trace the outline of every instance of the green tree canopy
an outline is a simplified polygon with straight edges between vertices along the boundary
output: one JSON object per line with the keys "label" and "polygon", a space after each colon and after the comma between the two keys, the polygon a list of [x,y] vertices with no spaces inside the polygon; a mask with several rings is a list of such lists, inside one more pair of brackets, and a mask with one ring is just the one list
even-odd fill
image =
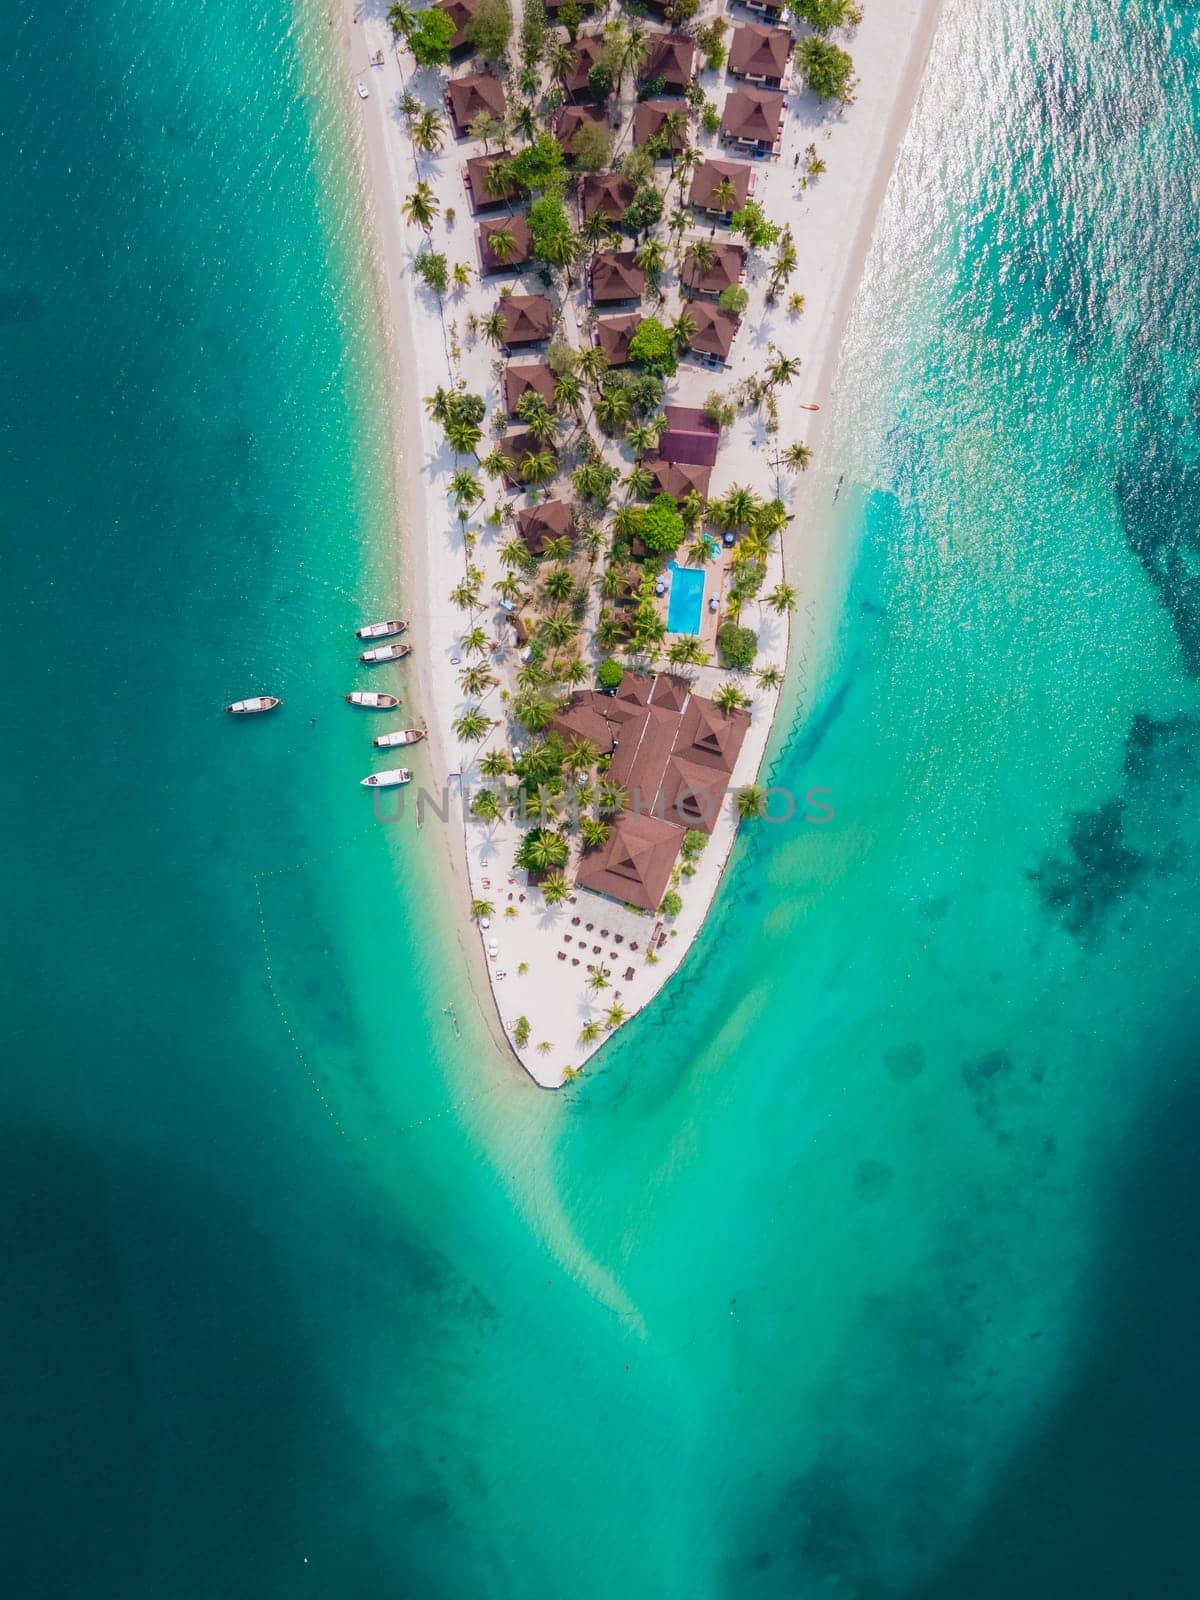
{"label": "green tree canopy", "polygon": [[817,36],[810,36],[800,42],[797,53],[801,71],[808,86],[822,100],[835,100],[844,105],[851,103],[857,80],[852,59],[849,53],[827,40]]}
{"label": "green tree canopy", "polygon": [[674,498],[666,493],[657,496],[645,510],[641,520],[640,536],[650,552],[657,555],[665,555],[675,550],[684,537],[685,527]]}
{"label": "green tree canopy", "polygon": [[629,353],[631,361],[657,376],[670,376],[676,372],[677,358],[673,340],[669,331],[658,318],[650,317],[643,320],[630,340]]}
{"label": "green tree canopy", "polygon": [[466,39],[474,48],[490,58],[499,59],[504,56],[513,30],[513,19],[508,0],[479,0],[474,13],[464,28]]}
{"label": "green tree canopy", "polygon": [[646,182],[639,185],[622,219],[624,227],[630,232],[639,233],[655,225],[662,217],[664,206],[663,196],[652,183]]}
{"label": "green tree canopy", "polygon": [[450,62],[450,45],[456,31],[455,25],[447,13],[436,8],[430,8],[417,14],[408,33],[409,46],[420,65],[444,65]]}
{"label": "green tree canopy", "polygon": [[861,22],[861,9],[856,0],[792,0],[791,9],[794,16],[806,22],[817,32],[823,34],[833,29],[854,26]]}
{"label": "green tree canopy", "polygon": [[514,156],[511,163],[512,174],[517,181],[530,189],[541,190],[562,185],[564,180],[564,160],[561,148],[556,140],[549,134],[541,133],[531,143]]}
{"label": "green tree canopy", "polygon": [[745,669],[751,666],[757,652],[757,634],[751,629],[743,627],[728,620],[717,631],[717,643],[722,663],[727,667],[737,670]]}
{"label": "green tree canopy", "polygon": [[619,687],[624,671],[621,665],[611,657],[606,657],[599,664],[597,671],[597,682],[600,688],[606,690],[613,690]]}

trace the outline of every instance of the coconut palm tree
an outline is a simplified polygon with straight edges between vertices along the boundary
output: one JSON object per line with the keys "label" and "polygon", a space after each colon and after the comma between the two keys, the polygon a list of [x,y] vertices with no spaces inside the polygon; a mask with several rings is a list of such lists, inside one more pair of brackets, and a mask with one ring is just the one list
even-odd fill
{"label": "coconut palm tree", "polygon": [[475,742],[482,738],[492,728],[492,723],[477,704],[469,708],[453,721],[451,726],[462,742]]}
{"label": "coconut palm tree", "polygon": [[766,366],[766,376],[772,388],[789,384],[801,369],[801,360],[797,357],[787,357],[776,351],[774,357]]}
{"label": "coconut palm tree", "polygon": [[598,210],[583,222],[580,232],[580,236],[585,246],[591,249],[596,249],[610,240],[615,230],[611,221]]}
{"label": "coconut palm tree", "polygon": [[580,834],[582,843],[585,850],[592,850],[602,847],[610,835],[611,831],[610,825],[596,817],[585,816],[580,821]]}
{"label": "coconut palm tree", "polygon": [[654,293],[659,290],[663,272],[666,266],[666,253],[661,242],[653,238],[647,238],[635,252],[635,262],[644,272],[648,286]]}
{"label": "coconut palm tree", "polygon": [[481,110],[471,121],[468,127],[469,137],[483,142],[485,155],[488,151],[488,145],[491,140],[502,141],[506,130],[504,122],[485,110]]}
{"label": "coconut palm tree", "polygon": [[424,403],[431,418],[444,427],[451,414],[451,402],[454,394],[439,385],[432,396],[425,396]]}
{"label": "coconut palm tree", "polygon": [[607,1010],[604,1021],[606,1031],[612,1031],[621,1026],[628,1016],[626,1009],[619,1003],[614,1003]]}
{"label": "coconut palm tree", "polygon": [[553,479],[557,470],[557,459],[553,453],[545,450],[525,452],[520,463],[520,477],[524,483],[534,487],[544,485]]}
{"label": "coconut palm tree", "polygon": [[477,625],[463,635],[461,642],[461,648],[466,654],[486,655],[489,647],[488,637],[484,629]]}
{"label": "coconut palm tree", "polygon": [[601,1024],[594,1020],[590,1020],[584,1024],[579,1035],[580,1044],[589,1045],[598,1041],[603,1036],[603,1030]]}
{"label": "coconut palm tree", "polygon": [[451,590],[449,597],[452,603],[464,610],[470,610],[477,606],[479,601],[479,586],[467,580],[463,580]]}
{"label": "coconut palm tree", "polygon": [[555,437],[558,426],[557,421],[543,397],[536,392],[528,391],[519,398],[516,409],[518,418],[522,421],[539,444],[543,444]]}
{"label": "coconut palm tree", "polygon": [[672,175],[674,174],[676,162],[681,151],[687,147],[688,121],[687,113],[681,109],[674,109],[665,115],[658,131],[658,137],[662,142],[664,150],[670,157]]}
{"label": "coconut palm tree", "polygon": [[489,166],[485,175],[485,188],[489,199],[502,200],[507,203],[511,212],[513,196],[517,189],[517,181],[513,172],[511,161],[497,159]]}
{"label": "coconut palm tree", "polygon": [[602,816],[614,815],[623,809],[628,803],[628,794],[620,785],[606,781],[600,784],[597,793],[597,808]]}
{"label": "coconut palm tree", "polygon": [[502,312],[498,306],[483,319],[480,325],[480,330],[487,340],[498,347],[503,345],[506,332],[506,323]]}
{"label": "coconut palm tree", "polygon": [[597,382],[608,370],[608,358],[598,345],[593,344],[587,346],[578,353],[577,370],[581,378],[589,382]]}
{"label": "coconut palm tree", "polygon": [[702,648],[697,637],[687,636],[674,641],[667,652],[670,663],[677,666],[703,666],[710,660],[709,653]]}
{"label": "coconut palm tree", "polygon": [[747,709],[750,704],[749,698],[733,682],[725,682],[718,687],[713,696],[714,703],[721,709],[727,713],[740,709]]}
{"label": "coconut palm tree", "polygon": [[631,404],[628,393],[622,388],[611,386],[601,392],[596,401],[594,409],[597,420],[607,433],[614,431],[630,416]]}
{"label": "coconut palm tree", "polygon": [[775,690],[781,687],[784,680],[784,674],[778,666],[767,666],[756,673],[757,680],[761,687],[770,690]]}
{"label": "coconut palm tree", "polygon": [[[713,187],[711,194],[711,202],[712,206],[726,212],[732,213],[736,203],[736,189],[731,179],[725,175]],[[715,223],[712,231],[716,232]]]}
{"label": "coconut palm tree", "polygon": [[387,20],[395,38],[407,37],[415,21],[415,13],[412,7],[403,0],[396,0],[388,6]]}
{"label": "coconut palm tree", "polygon": [[625,434],[626,440],[639,461],[651,449],[658,443],[658,429],[650,423],[634,420],[626,424]]}
{"label": "coconut palm tree", "polygon": [[445,120],[437,110],[426,108],[414,120],[410,129],[410,137],[415,150],[423,154],[433,154],[441,151],[446,128]]}
{"label": "coconut palm tree", "polygon": [[610,611],[603,611],[599,619],[595,631],[595,643],[602,652],[608,653],[620,647],[626,638],[626,628],[623,620]]}
{"label": "coconut palm tree", "polygon": [[533,691],[520,693],[513,702],[513,713],[525,728],[532,733],[539,733],[545,730],[559,710],[559,702],[551,696]]}
{"label": "coconut palm tree", "polygon": [[632,468],[623,481],[628,498],[643,497],[648,496],[653,488],[654,476],[651,470],[640,464]]}
{"label": "coconut palm tree", "polygon": [[514,535],[502,545],[498,553],[501,563],[507,567],[531,570],[534,563],[529,551],[521,538]]}
{"label": "coconut palm tree", "polygon": [[482,820],[493,823],[498,821],[503,817],[504,808],[499,794],[494,790],[486,788],[478,791],[472,798],[470,806],[471,814]]}
{"label": "coconut palm tree", "polygon": [[488,476],[494,478],[502,478],[508,473],[512,465],[510,458],[497,448],[493,448],[491,452],[480,462],[481,470]]}
{"label": "coconut palm tree", "polygon": [[571,890],[571,884],[564,874],[558,869],[547,874],[540,886],[544,901],[548,905],[560,904],[569,897]]}
{"label": "coconut palm tree", "polygon": [[484,663],[476,662],[464,667],[459,674],[459,683],[464,693],[472,695],[482,695],[497,684],[498,680]]}
{"label": "coconut palm tree", "polygon": [[736,796],[736,808],[739,819],[745,820],[764,816],[766,812],[767,797],[765,789],[756,784],[749,784],[738,790]]}
{"label": "coconut palm tree", "polygon": [[473,899],[471,905],[472,915],[475,920],[490,919],[494,914],[495,908],[493,902],[485,899]]}
{"label": "coconut palm tree", "polygon": [[458,469],[451,479],[450,491],[459,507],[475,504],[483,498],[483,491],[476,476],[469,469]]}
{"label": "coconut palm tree", "polygon": [[785,448],[780,458],[780,462],[789,470],[798,472],[807,470],[811,460],[812,452],[810,446],[798,441]]}
{"label": "coconut palm tree", "polygon": [[575,372],[564,372],[556,378],[553,394],[553,402],[556,409],[568,411],[576,421],[581,416],[584,398],[584,387],[580,378]]}
{"label": "coconut palm tree", "polygon": [[540,636],[554,648],[560,648],[575,639],[579,632],[579,626],[567,613],[559,611],[550,614],[542,619],[539,630]]}
{"label": "coconut palm tree", "polygon": [[598,993],[609,987],[610,972],[600,964],[590,969],[587,981],[589,988]]}
{"label": "coconut palm tree", "polygon": [[506,224],[498,229],[486,235],[486,249],[497,262],[503,263],[508,261],[516,254],[518,247],[517,240],[510,227]]}
{"label": "coconut palm tree", "polygon": [[565,867],[569,858],[569,847],[565,838],[551,831],[539,829],[525,835],[520,853],[523,857],[525,867],[542,873]]}
{"label": "coconut palm tree", "polygon": [[458,262],[452,269],[452,279],[455,292],[464,290],[470,286],[472,275],[472,269],[467,263]]}
{"label": "coconut palm tree", "polygon": [[496,749],[486,752],[480,759],[479,766],[481,773],[487,778],[497,778],[509,774],[512,770],[511,760],[506,751],[502,749]]}
{"label": "coconut palm tree", "polygon": [[547,682],[547,673],[544,667],[538,662],[532,660],[522,664],[516,675],[516,681],[518,690],[525,692],[541,688]]}
{"label": "coconut palm tree", "polygon": [[779,615],[795,609],[798,598],[797,590],[791,585],[785,582],[780,582],[765,598],[765,603]]}
{"label": "coconut palm tree", "polygon": [[644,28],[638,22],[628,23],[618,22],[608,29],[605,57],[614,77],[614,92],[619,99],[624,76],[627,72],[635,76],[644,62],[649,51],[649,41]]}
{"label": "coconut palm tree", "polygon": [[718,527],[735,530],[749,525],[759,502],[748,488],[734,484],[722,500],[709,501],[709,514]]}
{"label": "coconut palm tree", "polygon": [[563,682],[573,685],[577,685],[586,681],[590,674],[589,670],[585,662],[580,657],[576,656],[563,664],[558,675]]}
{"label": "coconut palm tree", "polygon": [[679,183],[679,197],[682,202],[687,182],[696,168],[704,159],[700,150],[693,146],[689,145],[678,155],[675,175]]}
{"label": "coconut palm tree", "polygon": [[570,572],[566,566],[557,565],[547,575],[544,582],[544,588],[547,598],[556,603],[563,603],[571,594],[575,585]]}
{"label": "coconut palm tree", "polygon": [[545,542],[543,554],[546,559],[555,562],[563,562],[569,559],[572,552],[572,542],[569,536],[563,535],[549,538]]}
{"label": "coconut palm tree", "polygon": [[421,179],[413,193],[409,194],[402,203],[402,210],[406,220],[420,227],[429,235],[433,222],[440,213],[441,205],[430,185]]}
{"label": "coconut palm tree", "polygon": [[681,354],[689,348],[697,326],[693,318],[686,309],[668,325],[668,332],[677,351]]}
{"label": "coconut palm tree", "polygon": [[572,286],[574,281],[570,269],[578,261],[584,250],[584,245],[579,235],[569,229],[565,229],[554,233],[540,244],[541,257],[552,267],[564,272],[568,287]]}
{"label": "coconut palm tree", "polygon": [[576,738],[572,742],[564,759],[564,768],[572,777],[576,777],[592,768],[599,759],[601,752],[593,742],[585,738]]}
{"label": "coconut palm tree", "polygon": [[702,279],[717,264],[718,256],[715,247],[703,238],[690,242],[685,252],[683,277],[686,287],[690,288]]}

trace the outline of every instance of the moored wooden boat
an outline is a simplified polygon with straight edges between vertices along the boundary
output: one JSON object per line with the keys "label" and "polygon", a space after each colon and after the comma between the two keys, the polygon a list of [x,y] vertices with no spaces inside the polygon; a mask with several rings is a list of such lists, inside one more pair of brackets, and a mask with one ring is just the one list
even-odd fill
{"label": "moored wooden boat", "polygon": [[389,644],[364,651],[360,654],[359,661],[364,664],[373,664],[402,659],[411,652],[411,646],[406,644]]}
{"label": "moored wooden boat", "polygon": [[236,701],[226,706],[226,711],[233,714],[242,715],[258,714],[271,711],[283,703],[279,698],[271,696],[258,696]]}
{"label": "moored wooden boat", "polygon": [[371,774],[360,781],[361,786],[376,788],[387,788],[399,786],[410,783],[412,774],[408,769],[390,769]]}
{"label": "moored wooden boat", "polygon": [[387,748],[411,745],[421,741],[425,736],[425,729],[404,729],[391,732],[374,738],[373,743],[376,747]]}
{"label": "moored wooden boat", "polygon": [[393,709],[400,704],[399,698],[393,695],[368,691],[354,691],[344,696],[347,702],[356,706],[371,709]]}
{"label": "moored wooden boat", "polygon": [[356,629],[356,637],[360,639],[376,639],[387,638],[405,631],[408,626],[407,621],[399,620],[389,620],[362,626]]}

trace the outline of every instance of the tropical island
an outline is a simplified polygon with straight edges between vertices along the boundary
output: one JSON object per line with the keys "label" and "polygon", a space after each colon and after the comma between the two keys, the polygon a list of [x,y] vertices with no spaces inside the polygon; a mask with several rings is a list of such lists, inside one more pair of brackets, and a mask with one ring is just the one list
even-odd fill
{"label": "tropical island", "polygon": [[[803,590],[784,571],[783,544],[812,452],[813,390],[799,391],[807,319],[805,203],[828,183],[832,134],[852,125],[858,74],[851,48],[865,20],[854,0],[757,0],[729,9],[687,0],[598,8],[571,0],[446,0],[419,10],[400,1],[355,26],[354,50],[367,50],[379,112],[367,117],[367,154],[397,331],[411,568],[435,788],[448,773],[464,829],[450,853],[467,867],[462,890],[507,1041],[538,1084],[557,1087],[664,985],[703,923],[739,824],[763,818],[769,798],[758,777],[787,666],[790,619]],[[899,42],[886,85],[894,118],[929,9],[916,4],[894,41],[883,27],[869,44],[873,67]],[[826,384],[849,297],[821,260],[815,379]],[[886,139],[877,131],[878,153],[835,244],[852,289]]]}

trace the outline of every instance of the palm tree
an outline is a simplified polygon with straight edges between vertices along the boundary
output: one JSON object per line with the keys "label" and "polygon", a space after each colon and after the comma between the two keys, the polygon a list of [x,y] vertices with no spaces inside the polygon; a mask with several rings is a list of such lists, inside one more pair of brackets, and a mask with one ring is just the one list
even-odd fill
{"label": "palm tree", "polygon": [[692,635],[674,640],[668,651],[668,659],[672,665],[683,666],[703,666],[710,660],[709,653],[702,648],[698,639]]}
{"label": "palm tree", "polygon": [[516,238],[509,226],[506,224],[486,235],[486,249],[499,263],[507,262],[516,252],[518,247]]}
{"label": "palm tree", "polygon": [[524,1048],[528,1043],[531,1033],[531,1025],[526,1017],[522,1016],[515,1021],[513,1029],[513,1036],[514,1042],[518,1048]]}
{"label": "palm tree", "polygon": [[524,454],[520,463],[520,475],[523,482],[531,486],[540,486],[552,480],[557,470],[557,459],[552,452],[542,450],[535,452],[530,451]]}
{"label": "palm tree", "polygon": [[553,394],[553,402],[556,408],[567,411],[577,420],[581,415],[584,397],[584,389],[580,377],[575,372],[564,372],[558,376],[555,382]]}
{"label": "palm tree", "polygon": [[461,456],[474,453],[482,437],[482,431],[478,424],[464,417],[451,415],[444,424],[446,436],[453,450]]}
{"label": "palm tree", "polygon": [[563,565],[557,565],[547,574],[544,584],[545,593],[550,600],[556,603],[564,602],[572,594],[574,583],[569,568]]}
{"label": "palm tree", "polygon": [[485,664],[477,662],[464,667],[459,675],[459,683],[464,693],[472,695],[481,695],[496,685],[498,681]]}
{"label": "palm tree", "polygon": [[[513,115],[513,122],[515,130],[528,142],[533,142],[537,132],[537,125],[535,107],[530,103],[526,102],[519,104]],[[536,85],[532,93],[537,92]]]}
{"label": "palm tree", "polygon": [[454,474],[451,481],[450,490],[458,506],[475,504],[483,498],[483,491],[475,475],[469,469],[459,469]]}
{"label": "palm tree", "polygon": [[679,154],[675,173],[679,183],[679,195],[682,202],[687,181],[697,166],[701,164],[703,157],[699,149],[689,145]]}
{"label": "palm tree", "polygon": [[765,603],[770,606],[772,610],[781,615],[795,609],[798,597],[797,590],[791,585],[785,582],[780,582],[765,598]]}
{"label": "palm tree", "polygon": [[611,1031],[621,1026],[626,1019],[628,1014],[624,1007],[620,1003],[615,1003],[609,1007],[605,1016],[604,1023],[606,1030]]}
{"label": "palm tree", "polygon": [[542,619],[539,631],[541,637],[554,648],[560,648],[578,637],[579,626],[568,613],[560,612],[551,613]]}
{"label": "palm tree", "polygon": [[597,993],[609,987],[609,971],[601,965],[591,967],[587,981],[589,987]]}
{"label": "palm tree", "polygon": [[465,653],[479,655],[487,655],[489,644],[488,637],[484,629],[477,625],[462,636],[461,647]]}
{"label": "palm tree", "polygon": [[626,636],[625,622],[610,611],[603,611],[597,624],[595,632],[595,641],[598,648],[607,653],[616,649],[622,645]]}
{"label": "palm tree", "polygon": [[585,738],[576,738],[572,742],[564,761],[564,767],[573,778],[588,770],[596,764],[601,752],[593,742]]}
{"label": "palm tree", "polygon": [[470,610],[477,606],[479,601],[479,586],[467,580],[463,580],[451,590],[449,597],[452,603],[461,609]]}
{"label": "palm tree", "polygon": [[715,248],[705,239],[699,239],[690,243],[685,253],[684,283],[689,289],[702,279],[717,264],[718,258]]}
{"label": "palm tree", "polygon": [[546,559],[555,562],[564,562],[569,559],[572,551],[572,542],[569,536],[563,535],[549,538],[545,542],[543,554]]}
{"label": "palm tree", "polygon": [[541,890],[546,904],[551,905],[560,904],[569,897],[571,890],[570,882],[560,870],[554,870],[547,874],[541,884]]}
{"label": "palm tree", "polygon": [[479,764],[480,770],[483,775],[490,778],[498,778],[509,774],[512,769],[511,761],[506,751],[499,749],[486,752],[481,758]]}
{"label": "palm tree", "polygon": [[429,235],[433,222],[440,213],[441,205],[429,184],[421,179],[413,193],[407,196],[402,205],[403,213],[409,222],[419,226]]}
{"label": "palm tree", "polygon": [[688,120],[686,112],[680,108],[669,112],[665,115],[659,129],[658,136],[664,143],[664,148],[670,156],[672,175],[679,155],[687,145]]}
{"label": "palm tree", "polygon": [[615,814],[624,808],[628,801],[627,792],[620,785],[607,781],[600,784],[597,795],[597,807],[603,816]]}
{"label": "palm tree", "polygon": [[510,471],[512,464],[510,458],[494,447],[491,452],[480,462],[481,470],[491,478],[502,478]]}
{"label": "palm tree", "polygon": [[625,437],[639,462],[647,451],[655,447],[658,441],[658,429],[652,425],[642,421],[635,420],[628,423],[625,430]]}
{"label": "palm tree", "polygon": [[630,23],[617,23],[608,30],[606,54],[606,59],[614,75],[616,97],[620,97],[623,79],[627,71],[635,76],[645,60],[649,50],[649,41],[644,28],[638,22]]}
{"label": "palm tree", "polygon": [[410,138],[415,150],[424,154],[434,154],[441,150],[446,126],[445,120],[437,110],[425,109],[415,119],[410,130]]}
{"label": "palm tree", "polygon": [[497,159],[488,167],[485,177],[485,188],[489,199],[503,200],[507,202],[511,213],[511,201],[517,185],[510,160],[501,160]]}
{"label": "palm tree", "polygon": [[766,376],[772,388],[789,384],[801,369],[801,360],[797,357],[787,357],[776,351],[774,358],[766,367]]}
{"label": "palm tree", "polygon": [[494,903],[485,899],[472,899],[472,915],[475,920],[490,919],[494,914]]}
{"label": "palm tree", "polygon": [[580,824],[580,835],[585,850],[592,850],[601,847],[607,840],[611,832],[610,825],[596,817],[582,817]]}
{"label": "palm tree", "polygon": [[529,570],[532,560],[529,550],[519,536],[513,536],[502,545],[498,553],[501,563],[508,567],[512,567]]}
{"label": "palm tree", "polygon": [[439,386],[433,395],[425,397],[424,403],[429,414],[432,419],[444,426],[452,413],[451,408],[452,393]]}
{"label": "palm tree", "polygon": [[[722,177],[713,187],[711,194],[711,203],[713,207],[731,213],[736,203],[736,189],[730,177]],[[713,230],[715,232],[715,223]]]}
{"label": "palm tree", "polygon": [[472,270],[468,264],[459,262],[455,264],[452,270],[453,285],[456,291],[464,290],[470,286]]}
{"label": "palm tree", "polygon": [[521,580],[512,573],[508,573],[494,584],[495,591],[502,598],[516,604],[523,598],[524,590]]}
{"label": "palm tree", "polygon": [[654,476],[651,470],[640,464],[632,468],[623,481],[629,498],[648,496],[653,486]]}
{"label": "palm tree", "polygon": [[506,323],[502,312],[498,306],[482,320],[480,327],[485,338],[498,347],[504,343],[506,331]]}
{"label": "palm tree", "polygon": [[590,675],[589,669],[580,657],[576,656],[563,664],[558,673],[561,681],[573,685],[577,685],[587,680]]}
{"label": "palm tree", "polygon": [[611,221],[598,210],[583,222],[580,237],[588,248],[595,249],[610,240],[615,230]]}
{"label": "palm tree", "polygon": [[714,703],[727,714],[739,709],[747,709],[750,704],[749,698],[732,682],[727,682],[720,685],[713,696]]}
{"label": "palm tree", "polygon": [[587,1045],[597,1042],[602,1037],[603,1031],[600,1023],[594,1020],[588,1020],[580,1031],[579,1038],[580,1043]]}
{"label": "palm tree", "polygon": [[749,526],[757,507],[757,501],[752,492],[743,486],[734,484],[722,501],[710,501],[709,514],[719,527],[733,529]]}
{"label": "palm tree", "polygon": [[624,389],[613,386],[602,391],[595,404],[595,415],[602,428],[609,432],[615,431],[629,416],[631,409],[630,396]]}
{"label": "palm tree", "polygon": [[551,75],[557,78],[565,78],[571,71],[575,64],[577,54],[576,47],[569,41],[555,40],[550,46],[546,56],[546,63]]}
{"label": "palm tree", "polygon": [[452,727],[462,742],[475,742],[482,738],[492,727],[492,723],[477,704],[471,707],[452,722]]}
{"label": "palm tree", "polygon": [[781,463],[790,471],[805,471],[810,463],[812,454],[811,448],[802,442],[798,441],[786,447],[780,458]]}
{"label": "palm tree", "polygon": [[405,36],[406,40],[415,20],[415,14],[411,6],[403,0],[394,0],[387,10],[387,20],[395,37]]}
{"label": "palm tree", "polygon": [[756,676],[759,684],[764,688],[770,690],[775,690],[781,687],[784,680],[783,670],[776,666],[769,666],[757,672]]}
{"label": "palm tree", "polygon": [[608,359],[599,345],[591,344],[580,351],[577,362],[577,371],[584,380],[591,382],[597,382],[608,370]]}
{"label": "palm tree", "polygon": [[516,408],[517,415],[540,445],[554,438],[557,432],[557,423],[544,398],[536,392],[530,391],[520,396]]}
{"label": "palm tree", "polygon": [[647,282],[651,290],[657,292],[660,286],[662,275],[666,265],[666,254],[660,241],[649,237],[635,252],[635,261],[645,274]]}
{"label": "palm tree", "polygon": [[471,121],[468,128],[470,138],[483,141],[485,154],[487,153],[489,142],[494,139],[499,141],[503,139],[505,131],[505,124],[486,110],[481,110]]}
{"label": "palm tree", "polygon": [[668,325],[668,332],[677,351],[681,354],[690,347],[691,340],[696,331],[696,323],[690,314],[685,310]]}
{"label": "palm tree", "polygon": [[584,246],[580,236],[567,228],[553,234],[540,245],[542,258],[551,266],[564,272],[569,287],[573,282],[570,270],[583,252]]}
{"label": "palm tree", "polygon": [[565,867],[569,857],[569,847],[566,840],[559,834],[539,829],[528,834],[522,842],[522,855],[527,868],[540,872],[547,872]]}
{"label": "palm tree", "polygon": [[519,694],[513,702],[513,714],[530,733],[540,733],[546,729],[560,709],[559,702],[550,696],[532,691]]}
{"label": "palm tree", "polygon": [[736,808],[739,819],[746,820],[764,816],[766,812],[767,797],[765,789],[756,784],[749,784],[738,790],[736,797]]}

